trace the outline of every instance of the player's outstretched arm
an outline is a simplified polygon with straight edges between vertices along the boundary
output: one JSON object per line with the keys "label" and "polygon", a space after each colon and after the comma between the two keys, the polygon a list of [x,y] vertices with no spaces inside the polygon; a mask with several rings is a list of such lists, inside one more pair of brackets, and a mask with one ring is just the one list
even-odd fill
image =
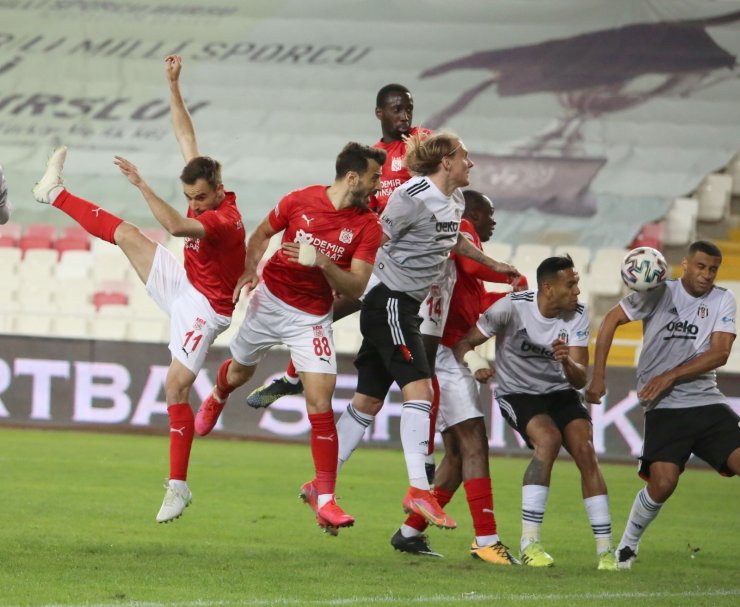
{"label": "player's outstretched arm", "polygon": [[165,59],[166,72],[170,89],[170,108],[175,135],[186,163],[200,155],[198,148],[193,122],[190,114],[186,107],[180,91],[179,78],[182,67],[182,58],[178,55],[169,55]]}
{"label": "player's outstretched arm", "polygon": [[605,316],[598,330],[595,347],[592,377],[586,389],[585,396],[587,402],[595,404],[601,404],[601,399],[606,392],[605,374],[607,358],[617,327],[630,321],[620,304],[616,304]]}
{"label": "player's outstretched arm", "polygon": [[142,194],[155,218],[167,232],[174,236],[185,237],[203,238],[206,234],[203,224],[195,219],[182,216],[177,210],[162,199],[155,193],[140,175],[136,166],[123,157],[115,156],[114,163],[131,184],[138,188]]}
{"label": "player's outstretched arm", "polygon": [[512,284],[516,284],[516,279],[521,276],[517,269],[513,266],[507,263],[496,261],[486,255],[472,244],[461,234],[460,234],[456,245],[454,249],[455,253],[468,258],[480,264],[485,266],[494,272],[507,275],[512,280]]}

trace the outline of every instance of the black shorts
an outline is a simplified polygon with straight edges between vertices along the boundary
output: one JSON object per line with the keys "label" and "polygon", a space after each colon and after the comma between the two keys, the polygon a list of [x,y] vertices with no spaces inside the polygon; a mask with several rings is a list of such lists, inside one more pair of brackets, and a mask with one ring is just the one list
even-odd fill
{"label": "black shorts", "polygon": [[360,327],[363,337],[363,342],[354,363],[358,371],[357,392],[380,399],[384,399],[394,380],[400,388],[416,380],[432,378],[419,328],[421,323],[419,312],[420,302],[401,292],[391,291],[382,282],[368,292],[364,298],[360,315]]}
{"label": "black shorts", "polygon": [[538,394],[516,393],[497,395],[497,401],[502,414],[512,428],[520,434],[529,448],[534,449],[527,436],[526,428],[530,420],[535,416],[541,414],[549,415],[562,434],[566,426],[572,421],[578,419],[592,420],[580,394],[576,389],[567,389],[545,394]]}
{"label": "black shorts", "polygon": [[649,465],[654,462],[667,462],[677,464],[682,472],[688,459],[692,453],[705,461],[721,474],[732,477],[733,473],[727,467],[727,461],[731,453],[740,446],[740,417],[726,404],[714,404],[705,406],[677,409],[654,409],[646,412],[645,417],[644,442],[640,462],[639,475],[646,480],[649,476]]}

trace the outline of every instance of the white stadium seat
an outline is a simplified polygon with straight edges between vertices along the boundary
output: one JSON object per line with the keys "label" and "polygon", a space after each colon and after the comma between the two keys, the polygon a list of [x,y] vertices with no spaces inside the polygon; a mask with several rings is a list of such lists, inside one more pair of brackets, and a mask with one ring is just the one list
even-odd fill
{"label": "white stadium seat", "polygon": [[671,207],[665,218],[665,226],[663,238],[664,245],[671,246],[675,246],[686,245],[696,239],[696,225],[699,209],[699,199],[691,197],[675,198]]}
{"label": "white stadium seat", "polygon": [[702,181],[696,193],[699,202],[698,207],[698,217],[699,221],[716,222],[726,219],[729,216],[732,185],[732,176],[725,174],[714,173],[706,176]]}
{"label": "white stadium seat", "polygon": [[584,274],[588,273],[592,252],[589,247],[574,245],[559,245],[553,250],[553,255],[569,255],[573,260],[576,271],[580,274]]}
{"label": "white stadium seat", "polygon": [[127,333],[127,320],[123,318],[115,318],[102,316],[93,316],[89,321],[89,334],[92,339],[119,341],[125,340]]}
{"label": "white stadium seat", "polygon": [[15,315],[12,329],[15,334],[33,336],[41,336],[48,337],[51,333],[51,324],[53,315],[44,313],[22,312]]}
{"label": "white stadium seat", "polygon": [[511,258],[513,248],[512,244],[500,242],[490,242],[483,243],[483,251],[486,255],[499,262],[506,262],[508,263]]}
{"label": "white stadium seat", "polygon": [[55,337],[72,338],[76,338],[83,339],[88,338],[89,333],[88,324],[88,319],[83,315],[75,315],[65,314],[63,315],[55,315],[52,320],[51,327],[51,335]]}
{"label": "white stadium seat", "polygon": [[91,274],[91,270],[94,263],[94,256],[90,251],[84,250],[69,250],[63,252],[59,261],[54,270],[53,275],[55,280],[63,280],[85,278],[89,278]]}

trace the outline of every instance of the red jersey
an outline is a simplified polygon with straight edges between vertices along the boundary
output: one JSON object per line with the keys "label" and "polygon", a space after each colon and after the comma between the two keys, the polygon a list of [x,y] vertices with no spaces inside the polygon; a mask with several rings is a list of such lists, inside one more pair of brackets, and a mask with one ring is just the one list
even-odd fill
{"label": "red jersey", "polygon": [[[390,196],[397,187],[412,177],[405,164],[406,143],[403,139],[386,144],[381,138],[373,147],[387,151],[386,160],[382,168],[380,183],[380,188],[376,195],[370,197],[369,207],[379,215],[383,212]],[[430,130],[420,127],[412,127],[409,132],[411,136],[418,132],[432,134]]]}
{"label": "red jersey", "polygon": [[225,198],[218,207],[204,212],[197,216],[188,208],[187,218],[194,218],[202,224],[206,232],[203,238],[185,238],[184,251],[184,265],[188,279],[195,289],[204,295],[217,313],[226,316],[231,316],[234,308],[232,301],[233,292],[237,281],[244,269],[244,260],[246,253],[245,230],[241,216],[236,204],[236,198],[234,192],[225,192]]}
{"label": "red jersey", "polygon": [[[450,305],[441,343],[446,346],[452,348],[476,323],[481,313],[489,307],[496,300],[507,294],[488,292],[484,289],[483,281],[510,284],[511,280],[508,275],[496,272],[466,257],[454,255],[457,273],[456,283],[451,296]],[[460,225],[460,234],[467,238],[473,245],[482,250],[481,241],[472,224],[468,219],[463,218]]]}
{"label": "red jersey", "polygon": [[[310,244],[333,261],[341,270],[349,270],[353,259],[358,259],[373,265],[383,232],[378,217],[371,211],[353,207],[337,210],[326,195],[327,186],[315,185],[288,193],[268,215],[269,224],[277,231],[284,231],[282,242],[296,242],[302,244]],[[288,259],[281,248],[265,264],[262,277],[268,289],[286,304],[308,313],[316,315],[324,315],[332,308],[334,292],[319,267],[306,267]]]}

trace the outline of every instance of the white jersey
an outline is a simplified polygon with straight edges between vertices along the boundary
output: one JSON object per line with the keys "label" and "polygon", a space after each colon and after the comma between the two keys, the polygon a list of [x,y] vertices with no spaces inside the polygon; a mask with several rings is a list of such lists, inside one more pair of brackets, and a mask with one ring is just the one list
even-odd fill
{"label": "white jersey", "polygon": [[429,178],[419,176],[411,179],[397,188],[391,196],[381,218],[383,232],[389,239],[377,252],[373,274],[391,290],[403,292],[421,302],[428,294],[431,286],[436,280],[458,239],[460,223],[465,204],[462,192],[458,187],[449,197],[444,195]]}
{"label": "white jersey", "polygon": [[[680,279],[672,279],[649,291],[641,293],[635,292],[622,299],[620,304],[629,320],[643,320],[643,346],[637,368],[637,387],[638,393],[649,380],[694,358],[709,349],[712,332],[723,332],[736,334],[736,302],[732,292],[716,286],[703,296],[694,297],[685,291]],[[647,408],[686,408],[727,402],[716,384],[716,371],[712,370],[699,376],[677,382],[669,392],[655,401],[640,403]]]}
{"label": "white jersey", "polygon": [[484,312],[478,320],[477,327],[487,337],[495,336],[497,394],[525,393],[530,394],[543,394],[573,388],[566,377],[561,363],[553,359],[552,342],[558,339],[574,347],[589,347],[589,322],[585,304],[578,302],[576,311],[553,318],[546,318],[540,313],[537,303],[537,290],[511,293],[496,302]]}

